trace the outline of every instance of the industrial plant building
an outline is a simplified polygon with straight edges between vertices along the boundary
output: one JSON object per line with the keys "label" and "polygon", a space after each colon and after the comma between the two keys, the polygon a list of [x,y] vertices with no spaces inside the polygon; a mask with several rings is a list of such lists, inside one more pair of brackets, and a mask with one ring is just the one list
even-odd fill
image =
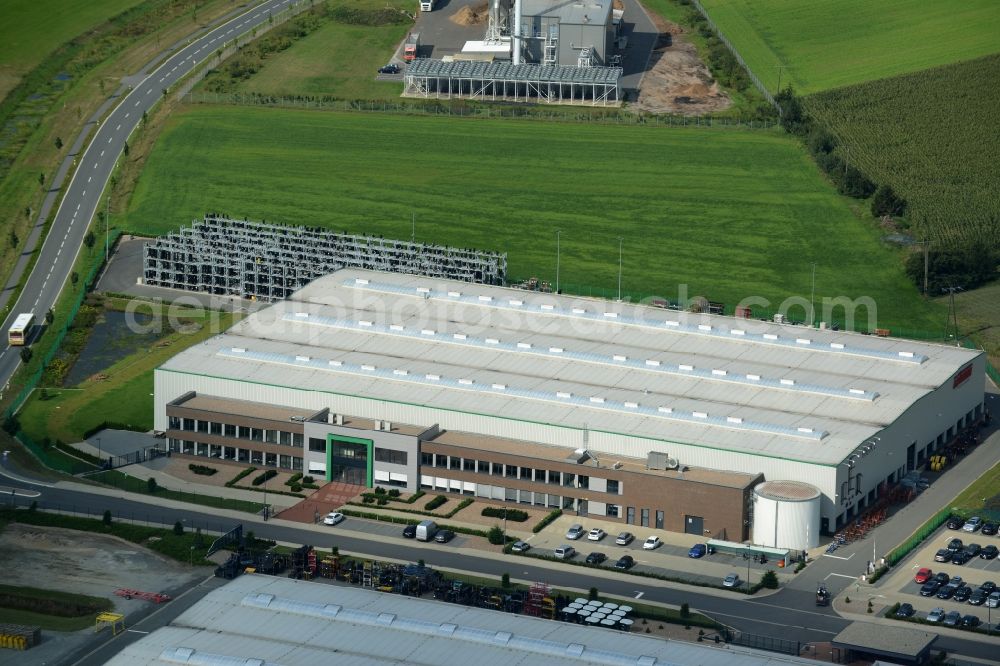
{"label": "industrial plant building", "polygon": [[460,54],[441,59],[415,59],[407,64],[404,74],[404,96],[428,98],[461,98],[523,102],[616,105],[623,99],[620,84],[622,73],[619,43],[622,11],[613,9],[613,0],[490,0],[488,23],[483,39],[466,42]]}
{"label": "industrial plant building", "polygon": [[838,529],[983,415],[984,359],[982,352],[924,343],[392,273],[345,269],[321,278],[209,340],[180,353],[155,371],[155,423],[173,451],[303,471],[325,479],[359,484],[458,493],[501,502],[553,507],[632,525],[788,548],[815,547],[820,533]]}

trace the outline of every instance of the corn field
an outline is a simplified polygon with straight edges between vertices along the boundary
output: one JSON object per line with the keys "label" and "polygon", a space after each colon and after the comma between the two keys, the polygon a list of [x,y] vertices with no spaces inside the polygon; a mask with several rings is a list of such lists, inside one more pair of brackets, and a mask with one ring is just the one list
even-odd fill
{"label": "corn field", "polygon": [[1000,131],[1000,54],[916,73],[828,91],[805,98],[808,111],[839,138],[838,154],[850,164],[860,167],[874,182],[890,184],[909,203],[908,214],[914,236],[931,239],[940,245],[984,244],[988,247],[1000,247],[1000,190],[995,186],[1000,180]]}

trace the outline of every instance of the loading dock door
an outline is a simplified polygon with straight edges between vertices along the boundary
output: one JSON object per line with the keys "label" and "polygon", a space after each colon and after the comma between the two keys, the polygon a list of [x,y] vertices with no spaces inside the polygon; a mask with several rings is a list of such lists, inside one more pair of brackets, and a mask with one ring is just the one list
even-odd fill
{"label": "loading dock door", "polygon": [[697,516],[685,515],[685,533],[699,535],[703,535],[703,517]]}

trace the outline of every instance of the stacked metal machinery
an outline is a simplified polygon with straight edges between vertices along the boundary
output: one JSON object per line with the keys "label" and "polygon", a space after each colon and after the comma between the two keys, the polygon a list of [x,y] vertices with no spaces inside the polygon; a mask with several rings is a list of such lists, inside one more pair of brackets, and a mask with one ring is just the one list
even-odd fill
{"label": "stacked metal machinery", "polygon": [[322,229],[232,219],[224,215],[210,214],[190,226],[146,244],[144,251],[144,282],[149,285],[267,301],[281,300],[316,278],[344,267],[350,267],[406,273],[501,286],[506,279],[506,254],[493,252],[433,245],[368,236],[341,234]]}

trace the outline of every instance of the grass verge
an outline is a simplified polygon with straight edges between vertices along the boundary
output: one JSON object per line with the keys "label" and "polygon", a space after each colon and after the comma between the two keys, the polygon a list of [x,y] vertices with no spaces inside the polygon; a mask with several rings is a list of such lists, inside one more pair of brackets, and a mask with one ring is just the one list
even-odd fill
{"label": "grass verge", "polygon": [[162,499],[173,500],[215,508],[246,512],[257,514],[265,507],[261,503],[218,497],[209,495],[172,490],[158,485],[152,491],[147,481],[141,478],[114,470],[91,475],[86,478],[93,481],[131,492],[154,496]]}
{"label": "grass verge", "polygon": [[39,588],[7,585],[0,585],[0,622],[9,622],[19,624],[36,625],[46,629],[61,631],[76,631],[94,625],[96,614],[113,609],[113,605],[108,599]]}

